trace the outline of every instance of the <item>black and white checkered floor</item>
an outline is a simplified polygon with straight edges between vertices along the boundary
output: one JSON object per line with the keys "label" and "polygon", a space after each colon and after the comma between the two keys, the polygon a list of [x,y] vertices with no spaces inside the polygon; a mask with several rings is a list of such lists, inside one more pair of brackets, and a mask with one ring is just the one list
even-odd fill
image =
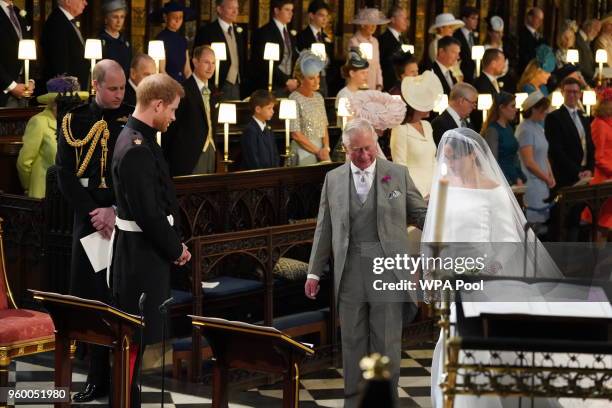
{"label": "black and white checkered floor", "polygon": [[[420,348],[412,348],[404,351],[399,384],[400,407],[430,407],[430,371],[432,350],[431,346]],[[329,407],[343,407],[343,388],[342,369],[331,368],[306,375],[301,379],[300,400],[300,408]],[[30,356],[12,363],[9,378],[9,387],[30,388],[43,385],[50,386],[53,380],[52,355]],[[169,380],[166,385],[165,407],[175,408],[211,407],[210,391],[202,392],[201,387],[182,384]],[[281,407],[282,390],[280,384],[275,384],[245,391],[231,391],[230,396],[230,407]],[[161,402],[160,389],[156,387],[143,385],[142,407],[159,407]],[[73,371],[73,390],[82,390],[86,377],[83,370],[76,367]],[[107,399],[75,406],[99,407],[108,406]],[[158,379],[151,379],[144,375],[143,384],[158,384]],[[50,405],[19,405],[19,407],[42,407]]]}

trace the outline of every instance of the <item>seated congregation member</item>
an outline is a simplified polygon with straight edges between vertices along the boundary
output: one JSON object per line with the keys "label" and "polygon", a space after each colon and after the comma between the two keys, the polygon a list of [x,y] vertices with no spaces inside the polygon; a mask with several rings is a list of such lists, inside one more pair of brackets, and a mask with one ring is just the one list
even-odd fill
{"label": "seated congregation member", "polygon": [[309,23],[296,37],[296,49],[300,52],[306,49],[311,49],[312,43],[323,43],[325,47],[326,56],[324,60],[326,66],[321,72],[320,88],[319,92],[324,98],[328,96],[327,87],[327,67],[334,55],[334,44],[324,31],[328,24],[330,10],[328,4],[322,0],[314,0],[309,3],[308,10]]}
{"label": "seated congregation member", "polygon": [[506,179],[510,185],[523,185],[525,177],[522,172],[520,166],[519,159],[517,154],[519,146],[512,123],[515,120],[517,112],[516,104],[514,95],[506,92],[502,92],[494,96],[493,101],[493,105],[489,111],[486,122],[484,124],[480,133],[487,142],[493,155],[497,161]]}
{"label": "seated congregation member", "polygon": [[129,75],[130,64],[132,56],[131,46],[125,35],[121,32],[124,28],[127,11],[127,5],[125,0],[106,0],[102,5],[102,10],[104,14],[104,26],[99,33],[99,37],[102,42],[102,54],[104,59],[110,59],[114,60],[120,64],[124,70],[126,77]]}
{"label": "seated congregation member", "polygon": [[406,116],[404,122],[391,130],[391,136],[390,145],[392,161],[407,167],[416,187],[423,197],[428,197],[436,161],[436,145],[433,138],[433,131],[430,123],[426,120],[433,108],[442,90],[442,86],[436,76],[430,71],[425,71],[421,76],[407,77],[402,80],[402,97],[407,106]]}
{"label": "seated congregation member", "polygon": [[368,89],[373,90],[383,90],[383,79],[379,53],[380,53],[378,40],[373,35],[376,31],[378,25],[383,25],[389,22],[379,10],[374,8],[364,8],[359,10],[357,14],[350,23],[358,26],[357,30],[353,36],[349,39],[349,50],[352,48],[359,48],[361,43],[370,44],[372,49],[372,56],[369,61],[370,67],[368,73]]}
{"label": "seated congregation member", "polygon": [[380,63],[382,67],[383,81],[383,89],[387,91],[396,86],[398,81],[394,64],[394,58],[395,54],[401,51],[401,46],[407,43],[405,35],[409,25],[408,15],[406,9],[395,2],[387,14],[390,21],[385,31],[378,38],[380,50]]}
{"label": "seated congregation member", "polygon": [[180,83],[181,83],[192,74],[189,60],[189,52],[187,46],[187,40],[184,35],[180,33],[180,29],[184,22],[193,19],[194,15],[193,10],[174,0],[172,0],[164,4],[161,10],[165,27],[154,39],[164,41],[165,56],[165,60],[160,61],[160,72],[165,72]]}
{"label": "seated congregation member", "polygon": [[44,83],[57,76],[64,75],[77,77],[83,90],[87,90],[90,86],[90,62],[84,58],[84,47],[85,43],[84,36],[80,31],[79,24],[76,19],[82,14],[88,3],[84,0],[58,0],[57,7],[52,10],[44,24],[40,40],[40,47],[43,59],[43,79]]}
{"label": "seated congregation member", "polygon": [[392,95],[401,95],[401,85],[404,78],[409,77],[414,77],[418,76],[418,64],[412,53],[400,50],[393,55],[391,59],[396,81],[395,85],[388,90],[388,93]]}
{"label": "seated congregation member", "polygon": [[249,103],[252,116],[242,133],[241,142],[241,149],[243,157],[242,167],[246,170],[261,169],[275,167],[279,167],[279,155],[272,129],[267,125],[267,121],[271,120],[274,114],[274,107],[276,100],[273,94],[266,90],[257,90],[250,96]]}
{"label": "seated congregation member", "polygon": [[215,68],[215,57],[213,49],[204,44],[194,49],[192,61],[194,68],[193,75],[182,84],[185,92],[185,97],[181,99],[180,103],[176,112],[176,119],[162,136],[162,146],[169,168],[171,176],[214,173],[216,164],[215,155],[216,148],[214,138],[217,120],[216,98],[211,90]]}
{"label": "seated congregation member", "polygon": [[26,91],[26,84],[29,90],[34,90],[34,80],[27,84],[24,83],[23,71],[24,61],[18,59],[19,44],[21,39],[31,38],[31,32],[26,19],[20,15],[21,11],[12,1],[7,1],[3,0],[0,3],[2,9],[0,13],[0,38],[2,38],[2,52],[0,52],[0,107],[16,107],[27,106],[28,99],[24,98]]}
{"label": "seated congregation member", "polygon": [[235,24],[237,18],[239,13],[239,4],[238,0],[216,0],[217,19],[204,25],[198,29],[194,42],[194,48],[201,45],[209,45],[214,42],[224,43],[226,51],[227,59],[220,62],[219,75],[220,90],[222,94],[220,99],[225,100],[241,100],[242,91],[246,85],[247,45],[247,33],[243,32],[243,29]]}
{"label": "seated congregation member", "polygon": [[437,44],[437,56],[432,65],[432,70],[438,77],[443,87],[444,94],[449,95],[453,87],[458,81],[453,72],[453,68],[457,63],[460,52],[460,45],[459,41],[452,37],[448,36],[440,39]]}
{"label": "seated congregation member", "polygon": [[546,138],[543,124],[550,106],[550,100],[543,95],[539,90],[530,94],[522,105],[524,119],[516,129],[516,134],[520,147],[520,156],[522,168],[526,178],[526,188],[524,198],[524,203],[526,207],[526,217],[529,222],[538,223],[545,223],[550,217],[547,200],[550,195],[550,189],[554,188],[556,183],[548,158],[549,152],[549,144]]}
{"label": "seated congregation member", "polygon": [[472,85],[465,83],[459,83],[454,86],[450,92],[448,106],[446,110],[432,121],[433,134],[434,142],[438,145],[444,133],[448,130],[463,127],[470,127],[469,117],[472,112],[477,106],[477,102],[478,94],[476,90]]}
{"label": "seated congregation member", "polygon": [[479,44],[478,37],[479,15],[478,9],[467,6],[461,10],[461,18],[465,25],[453,33],[454,38],[460,41],[461,46],[460,59],[460,66],[465,82],[472,84],[476,74],[476,66],[475,61],[471,58],[472,47]]}
{"label": "seated congregation member", "polygon": [[252,69],[251,86],[255,89],[268,89],[268,61],[264,59],[265,44],[269,42],[278,44],[280,51],[280,60],[273,63],[273,71],[272,90],[277,97],[285,97],[295,90],[299,84],[292,76],[292,71],[297,55],[294,36],[290,32],[288,26],[292,21],[294,7],[293,2],[288,0],[272,0],[270,4],[272,11],[272,19],[266,24],[254,31],[251,46],[251,67],[265,67],[265,76],[260,69]]}
{"label": "seated congregation member", "polygon": [[[78,92],[80,87],[76,77],[57,77],[47,82],[47,93],[38,97],[37,101],[41,104],[46,105],[43,111],[31,117],[28,122],[22,139],[23,143],[17,159],[17,168],[21,184],[27,196],[35,198],[44,198],[45,194],[47,169],[54,164],[57,150],[57,138],[56,134],[57,124],[57,109],[56,100],[60,95]],[[79,92],[81,99],[85,101],[88,97],[88,92]]]}
{"label": "seated congregation member", "polygon": [[136,90],[139,83],[146,77],[156,73],[156,68],[154,60],[148,55],[143,53],[139,53],[133,58],[130,67],[129,74],[129,78],[127,83],[125,92],[124,103],[133,106],[136,104]]}
{"label": "seated congregation member", "polygon": [[554,55],[552,52],[551,48],[546,45],[540,45],[536,51],[536,57],[529,62],[518,82],[517,91],[529,93],[539,90],[546,96],[551,92],[546,85],[556,65]]}
{"label": "seated congregation member", "polygon": [[288,98],[295,100],[297,105],[297,119],[291,121],[291,149],[299,166],[314,164],[320,161],[330,161],[330,153],[327,115],[323,97],[318,92],[320,78],[319,74],[323,67],[323,63],[321,59],[310,51],[306,50],[300,54],[294,69],[295,77],[300,85]]}
{"label": "seated congregation member", "polygon": [[[335,106],[337,110],[341,98],[349,98],[359,90],[367,89],[367,81],[369,66],[368,61],[363,57],[358,48],[352,48],[348,55],[348,59],[341,69],[342,76],[346,79],[346,86],[339,91],[336,97]],[[337,121],[338,128],[342,126],[342,118],[338,116]]]}
{"label": "seated congregation member", "polygon": [[[608,87],[599,92],[597,104],[593,110],[593,114],[594,118],[591,124],[591,130],[593,142],[595,149],[595,165],[593,178],[590,184],[596,184],[612,180],[612,88]],[[612,199],[607,199],[600,210],[598,222],[599,240],[609,240],[609,234],[612,227]],[[582,219],[588,222],[592,222],[592,218],[589,210],[585,209]]]}

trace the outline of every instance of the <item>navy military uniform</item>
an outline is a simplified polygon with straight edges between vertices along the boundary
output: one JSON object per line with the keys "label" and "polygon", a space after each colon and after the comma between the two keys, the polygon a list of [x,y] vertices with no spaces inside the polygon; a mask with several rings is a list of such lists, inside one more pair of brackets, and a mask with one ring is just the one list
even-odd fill
{"label": "navy military uniform", "polygon": [[[109,302],[109,292],[105,280],[105,271],[95,272],[79,240],[96,231],[91,222],[90,212],[97,208],[112,206],[115,202],[110,175],[110,159],[118,136],[133,108],[126,105],[111,110],[103,109],[94,102],[75,107],[64,116],[58,119],[58,147],[56,161],[58,168],[58,185],[64,197],[74,210],[70,280],[69,293],[75,296]],[[109,373],[108,348],[92,345],[90,369],[87,384],[94,384],[100,391],[108,389]],[[86,138],[91,131],[94,135],[89,142],[80,147],[73,147],[74,143]],[[88,154],[93,142],[96,147]],[[108,136],[105,137],[104,127],[108,129]]]}
{"label": "navy military uniform", "polygon": [[[145,327],[144,332],[144,344],[151,344],[160,340],[163,321],[159,311],[160,304],[170,297],[170,274],[172,263],[181,256],[183,249],[176,222],[178,218],[178,206],[174,186],[161,148],[156,142],[156,129],[131,116],[126,126],[119,136],[112,161],[112,174],[117,205],[117,215],[111,269],[113,294],[119,308],[129,313],[140,314],[138,303],[141,293],[146,293],[144,308]],[[139,380],[133,379],[132,386],[132,406],[139,406],[136,384]],[[134,375],[138,376],[138,369],[134,368]]]}

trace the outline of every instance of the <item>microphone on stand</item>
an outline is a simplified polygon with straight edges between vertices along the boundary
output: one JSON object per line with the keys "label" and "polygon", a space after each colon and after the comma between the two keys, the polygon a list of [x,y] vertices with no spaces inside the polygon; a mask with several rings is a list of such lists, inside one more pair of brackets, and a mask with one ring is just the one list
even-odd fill
{"label": "microphone on stand", "polygon": [[167,299],[159,306],[159,310],[162,316],[162,363],[161,368],[162,372],[161,387],[161,407],[164,408],[164,401],[165,379],[165,357],[166,329],[167,309],[168,305],[174,301],[173,296]]}
{"label": "microphone on stand", "polygon": [[140,335],[139,363],[138,370],[139,401],[142,402],[142,379],[141,375],[142,369],[143,347],[144,339],[144,307],[146,299],[146,294],[144,291],[140,296],[138,305],[141,318]]}

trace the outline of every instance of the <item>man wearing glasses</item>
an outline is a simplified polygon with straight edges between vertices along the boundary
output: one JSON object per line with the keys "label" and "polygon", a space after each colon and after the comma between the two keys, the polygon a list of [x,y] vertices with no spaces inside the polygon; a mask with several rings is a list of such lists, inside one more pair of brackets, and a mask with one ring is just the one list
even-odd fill
{"label": "man wearing glasses", "polygon": [[444,133],[449,130],[461,127],[468,127],[472,128],[469,118],[472,111],[477,107],[478,93],[476,89],[471,85],[466,83],[459,83],[454,85],[450,93],[449,98],[448,106],[446,110],[432,121],[433,135],[436,146],[440,141]]}

